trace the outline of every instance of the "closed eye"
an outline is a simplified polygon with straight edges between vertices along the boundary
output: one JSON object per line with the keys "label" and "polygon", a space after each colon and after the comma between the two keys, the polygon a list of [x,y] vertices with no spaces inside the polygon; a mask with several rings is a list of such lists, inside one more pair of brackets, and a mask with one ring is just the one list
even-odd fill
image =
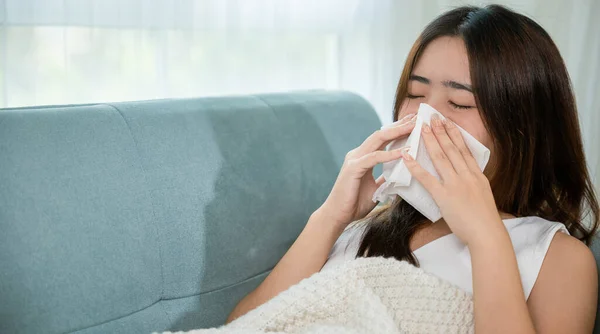
{"label": "closed eye", "polygon": [[409,94],[407,94],[407,98],[411,99],[424,98],[424,96],[417,96]]}
{"label": "closed eye", "polygon": [[471,106],[459,105],[451,101],[448,101],[451,106],[457,109],[470,109],[475,107]]}

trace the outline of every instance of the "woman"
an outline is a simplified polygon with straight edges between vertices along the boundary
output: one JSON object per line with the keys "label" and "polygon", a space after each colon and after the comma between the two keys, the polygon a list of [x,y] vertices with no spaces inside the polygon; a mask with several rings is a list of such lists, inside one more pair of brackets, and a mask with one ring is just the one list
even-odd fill
{"label": "woman", "polygon": [[[300,236],[261,285],[242,300],[229,317],[230,321],[263,303],[302,279],[345,260],[357,257],[383,256],[408,261],[473,293],[476,331],[508,333],[588,333],[592,331],[596,314],[597,284],[596,262],[588,246],[597,228],[599,210],[585,162],[574,99],[564,62],[548,34],[536,22],[495,4],[484,8],[462,7],[443,14],[427,26],[411,50],[398,86],[394,114],[397,126],[376,131],[359,146],[348,153],[332,191],[321,207],[313,213]],[[400,198],[376,210],[371,199],[375,191],[385,180],[372,178],[372,169],[375,164],[403,158],[410,172],[431,193],[444,218],[433,224]],[[430,127],[423,127],[423,139],[441,180],[432,176],[403,150],[384,151],[390,141],[409,135],[414,125],[414,116],[420,103],[427,103],[444,115],[447,121],[433,120]],[[491,150],[491,158],[485,170],[481,172],[458,131],[456,123]]]}

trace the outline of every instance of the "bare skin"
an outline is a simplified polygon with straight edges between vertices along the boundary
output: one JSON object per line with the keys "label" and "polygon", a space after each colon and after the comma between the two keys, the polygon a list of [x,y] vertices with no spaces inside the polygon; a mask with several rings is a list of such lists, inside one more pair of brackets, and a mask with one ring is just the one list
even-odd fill
{"label": "bare skin", "polygon": [[466,89],[456,89],[457,85],[447,85],[448,82],[455,82],[466,88],[471,86],[468,59],[463,40],[453,37],[444,37],[432,42],[427,48],[413,71],[418,80],[410,80],[409,95],[413,98],[406,100],[400,113],[412,113],[418,103],[428,103],[442,113],[449,121],[434,120],[431,127],[424,127],[423,136],[427,149],[442,180],[438,180],[420,167],[418,163],[406,154],[403,158],[412,175],[421,182],[430,193],[440,208],[447,227],[469,247],[473,271],[474,308],[476,333],[589,333],[593,330],[597,301],[597,273],[596,264],[591,250],[574,237],[558,232],[552,241],[529,299],[525,300],[515,255],[510,238],[501,220],[503,216],[497,210],[487,177],[481,172],[454,124],[458,124],[487,146],[491,148],[491,139],[486,131],[476,106],[473,94]]}
{"label": "bare skin", "polygon": [[414,128],[415,115],[408,115],[403,119],[397,122],[397,126],[377,131],[370,136],[358,147],[348,153],[336,181],[330,194],[322,206],[313,213],[301,234],[263,282],[253,291],[241,300],[228,317],[227,323],[257,307],[291,286],[321,270],[333,245],[348,224],[364,217],[373,210],[376,205],[371,199],[374,192],[385,180],[381,177],[375,180],[372,173],[373,167],[380,163],[400,159],[402,149],[391,151],[382,150],[393,140],[407,136]]}
{"label": "bare skin", "polygon": [[[559,233],[553,238],[530,296],[525,299],[512,243],[501,219],[514,218],[497,210],[487,176],[494,164],[492,141],[483,124],[472,93],[468,58],[463,41],[455,37],[442,37],[429,44],[416,64],[409,86],[409,97],[403,102],[397,126],[375,132],[358,147],[348,153],[331,193],[321,207],[312,215],[300,236],[261,285],[242,300],[228,317],[229,322],[267,301],[292,285],[320,270],[326,261],[332,246],[348,224],[365,216],[377,205],[370,200],[374,192],[385,180],[381,177],[375,180],[372,175],[372,168],[379,163],[403,158],[412,175],[419,180],[430,193],[440,208],[443,219],[420,230],[411,241],[411,249],[416,249],[449,233],[454,233],[469,249],[472,262],[475,324],[477,333],[589,333],[593,330],[597,301],[597,268],[591,250],[574,237]],[[404,151],[384,151],[386,145],[393,140],[408,135],[413,129],[412,115],[416,113],[419,103],[428,103],[445,116],[448,122],[434,120],[431,127],[424,127],[423,138],[433,162],[443,182],[432,176]],[[484,174],[480,171],[456,128],[457,123],[491,150],[492,157]]]}

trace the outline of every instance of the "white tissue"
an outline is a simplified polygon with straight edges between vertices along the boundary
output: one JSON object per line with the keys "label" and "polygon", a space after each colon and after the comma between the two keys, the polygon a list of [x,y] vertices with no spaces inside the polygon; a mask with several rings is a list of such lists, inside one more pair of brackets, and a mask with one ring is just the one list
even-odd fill
{"label": "white tissue", "polygon": [[[441,218],[441,214],[439,208],[431,196],[425,189],[422,184],[412,177],[404,163],[403,158],[383,164],[383,175],[386,181],[375,191],[372,200],[383,202],[394,199],[397,194],[431,221],[435,222]],[[431,115],[437,114],[442,120],[446,118],[443,115],[427,104],[421,103],[418,110],[415,128],[407,138],[395,140],[388,145],[387,150],[392,150],[406,146],[410,146],[408,153],[426,170],[440,180],[421,137],[421,130],[423,123],[430,125]],[[473,155],[482,171],[488,163],[490,153],[489,149],[479,142],[471,135],[457,125],[467,146]],[[386,124],[382,129],[392,126]]]}

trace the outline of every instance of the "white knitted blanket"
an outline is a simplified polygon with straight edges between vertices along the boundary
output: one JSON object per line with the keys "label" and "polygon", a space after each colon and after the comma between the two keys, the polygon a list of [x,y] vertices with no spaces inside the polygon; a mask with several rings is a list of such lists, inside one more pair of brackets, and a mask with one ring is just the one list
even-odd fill
{"label": "white knitted blanket", "polygon": [[389,258],[360,258],[322,272],[317,273],[284,291],[266,303],[228,324],[217,328],[193,330],[185,333],[192,334],[289,333],[474,333],[472,296],[456,287],[405,262]]}

